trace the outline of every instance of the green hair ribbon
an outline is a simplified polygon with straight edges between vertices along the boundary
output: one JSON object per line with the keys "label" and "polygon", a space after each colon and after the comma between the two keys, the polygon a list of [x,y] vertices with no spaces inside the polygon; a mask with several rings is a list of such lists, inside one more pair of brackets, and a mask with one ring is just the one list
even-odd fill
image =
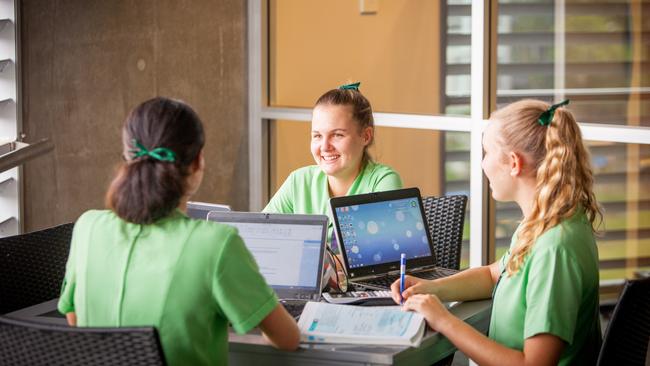
{"label": "green hair ribbon", "polygon": [[565,106],[569,104],[569,100],[567,99],[563,101],[556,104],[554,104],[541,114],[537,121],[540,125],[548,127],[553,119],[554,114],[555,110],[559,108],[560,107]]}
{"label": "green hair ribbon", "polygon": [[344,90],[354,90],[359,91],[360,82],[355,82],[357,83],[352,83],[343,85],[339,87],[339,89]]}
{"label": "green hair ribbon", "polygon": [[166,162],[172,162],[172,163],[176,161],[176,154],[171,150],[167,148],[161,147],[156,148],[149,150],[140,143],[135,139],[132,139],[133,145],[135,145],[137,149],[130,150],[130,152],[134,154],[133,159],[135,159],[144,156],[148,156],[156,160]]}

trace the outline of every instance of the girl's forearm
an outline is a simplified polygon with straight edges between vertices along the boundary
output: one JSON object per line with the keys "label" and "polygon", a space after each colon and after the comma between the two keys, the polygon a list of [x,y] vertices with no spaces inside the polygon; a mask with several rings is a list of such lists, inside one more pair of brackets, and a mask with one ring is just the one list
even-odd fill
{"label": "girl's forearm", "polygon": [[435,294],[443,301],[464,301],[490,298],[491,297],[494,286],[489,266],[468,269],[451,276],[439,279],[434,281],[436,290]]}

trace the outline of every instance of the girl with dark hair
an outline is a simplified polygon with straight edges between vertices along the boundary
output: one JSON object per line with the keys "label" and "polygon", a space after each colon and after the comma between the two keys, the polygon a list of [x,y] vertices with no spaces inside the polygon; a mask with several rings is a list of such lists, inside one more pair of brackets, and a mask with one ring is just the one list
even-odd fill
{"label": "girl with dark hair", "polygon": [[111,184],[106,197],[107,210],[92,210],[83,214],[75,224],[66,272],[58,307],[72,325],[99,327],[153,326],[157,328],[168,364],[208,365],[228,363],[228,322],[237,333],[244,333],[259,325],[268,340],[278,348],[292,350],[299,345],[299,332],[295,321],[278,302],[273,290],[268,287],[253,258],[234,228],[213,222],[189,219],[184,213],[188,199],[196,192],[202,181],[205,163],[203,154],[204,136],[202,124],[195,112],[184,103],[164,98],[154,98],[136,107],[127,118],[123,129],[124,163]]}
{"label": "girl with dark hair", "polygon": [[331,237],[333,219],[329,210],[329,198],[402,188],[401,177],[389,167],[373,161],[368,151],[374,140],[374,122],[371,105],[367,99],[359,90],[359,83],[345,85],[327,92],[318,99],[313,110],[311,138],[311,153],[317,165],[304,167],[292,172],[264,209],[264,212],[317,214],[325,214],[329,216],[329,224],[328,237]]}
{"label": "girl with dark hair", "polygon": [[[579,126],[569,111],[563,108],[569,100],[550,106],[542,101],[522,100],[494,112],[483,136],[483,170],[490,182],[494,199],[500,201],[515,201],[523,212],[523,219],[514,235],[509,249],[498,261],[487,266],[473,268],[443,279],[429,281],[408,276],[405,280],[405,291],[401,294],[399,280],[392,284],[393,299],[397,302],[404,299],[404,309],[422,313],[431,327],[443,334],[472,360],[482,365],[595,365],[601,341],[599,317],[599,260],[594,234],[602,216],[593,191],[593,176],[588,152],[583,143]],[[488,338],[452,315],[439,301],[471,300],[491,297],[493,302]]]}

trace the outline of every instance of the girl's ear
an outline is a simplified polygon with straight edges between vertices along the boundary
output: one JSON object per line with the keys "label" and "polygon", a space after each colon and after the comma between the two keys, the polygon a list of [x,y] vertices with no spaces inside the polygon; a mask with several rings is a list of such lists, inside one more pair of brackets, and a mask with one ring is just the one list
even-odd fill
{"label": "girl's ear", "polygon": [[191,165],[191,168],[193,172],[198,170],[203,171],[205,168],[205,162],[203,150],[202,148],[201,150]]}
{"label": "girl's ear", "polygon": [[372,127],[366,127],[362,132],[362,136],[364,141],[364,145],[366,145],[366,146],[371,142],[373,137],[374,131]]}
{"label": "girl's ear", "polygon": [[510,175],[514,177],[519,176],[520,176],[522,171],[524,167],[524,159],[522,155],[518,153],[514,152],[511,151],[508,155],[509,159],[510,171]]}

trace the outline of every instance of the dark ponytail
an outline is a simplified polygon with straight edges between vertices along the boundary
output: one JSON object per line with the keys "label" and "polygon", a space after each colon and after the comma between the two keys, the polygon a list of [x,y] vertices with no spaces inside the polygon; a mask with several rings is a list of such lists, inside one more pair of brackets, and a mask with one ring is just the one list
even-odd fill
{"label": "dark ponytail", "polygon": [[[185,180],[191,172],[190,167],[198,156],[204,144],[204,134],[202,124],[198,116],[189,106],[182,102],[158,97],[142,103],[131,112],[127,118],[123,130],[123,139],[125,162],[120,168],[110,186],[106,196],[106,205],[124,220],[138,224],[150,224],[170,214],[179,204],[187,189]],[[136,157],[136,152],[140,149],[136,144],[149,151],[159,148],[169,149],[175,155],[173,161],[163,160],[147,154]]]}

